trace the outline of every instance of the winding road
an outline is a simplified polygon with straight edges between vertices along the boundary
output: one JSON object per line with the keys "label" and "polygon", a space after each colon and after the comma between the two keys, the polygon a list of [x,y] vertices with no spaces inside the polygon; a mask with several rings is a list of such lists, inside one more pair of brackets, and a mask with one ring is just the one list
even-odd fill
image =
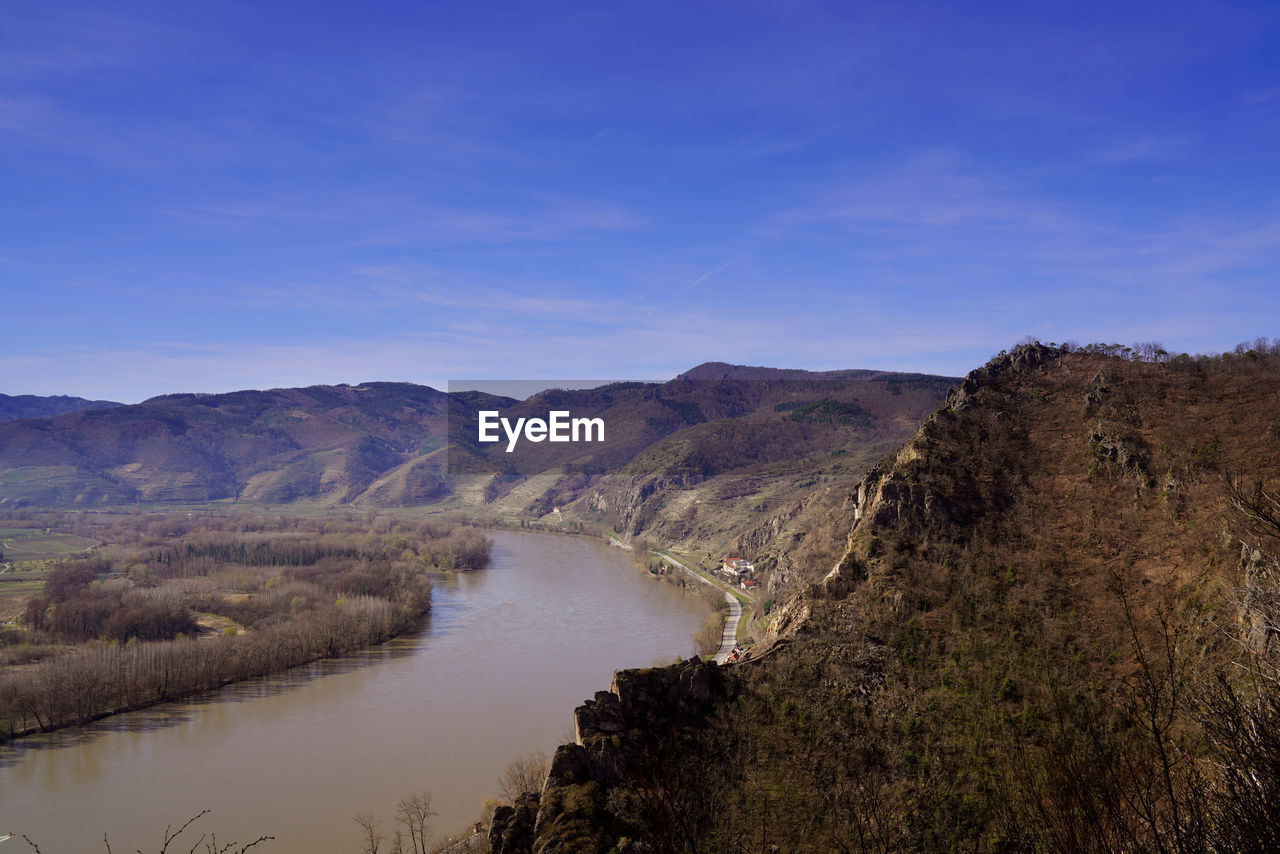
{"label": "winding road", "polygon": [[[737,597],[725,589],[725,599],[729,606],[729,613],[724,626],[722,634],[721,646],[714,656],[716,664],[724,664],[733,650],[737,642],[737,631],[742,612],[741,603]],[[673,565],[682,569],[703,583],[715,587],[720,587],[668,554],[654,550],[652,553]]]}
{"label": "winding road", "polygon": [[729,614],[724,625],[721,646],[713,658],[717,664],[724,664],[736,645],[737,630],[742,611],[740,601],[726,590],[725,598],[729,605]]}

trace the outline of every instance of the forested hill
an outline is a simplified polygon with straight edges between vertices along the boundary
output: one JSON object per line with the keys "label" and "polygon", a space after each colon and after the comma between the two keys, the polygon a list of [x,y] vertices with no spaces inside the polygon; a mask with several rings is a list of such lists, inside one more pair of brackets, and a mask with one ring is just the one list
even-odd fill
{"label": "forested hill", "polygon": [[[600,694],[578,712],[582,746],[560,750],[540,802],[523,804],[536,821],[538,851],[604,851],[624,838],[656,850],[973,851],[1280,851],[1280,646],[1280,348],[1249,349],[1219,358],[1120,359],[1110,347],[1075,351],[1029,344],[971,373],[909,441],[848,492],[840,515],[848,546],[833,568],[773,612],[774,647],[755,650],[744,664],[704,672],[683,664],[666,677],[619,674],[613,699]],[[515,822],[507,850],[525,850]],[[652,722],[632,738],[631,721]]]}
{"label": "forested hill", "polygon": [[13,396],[0,394],[0,422],[32,418],[46,418],[66,413],[94,409],[102,409],[123,405],[112,401],[94,400],[62,395],[54,396],[19,395]]}

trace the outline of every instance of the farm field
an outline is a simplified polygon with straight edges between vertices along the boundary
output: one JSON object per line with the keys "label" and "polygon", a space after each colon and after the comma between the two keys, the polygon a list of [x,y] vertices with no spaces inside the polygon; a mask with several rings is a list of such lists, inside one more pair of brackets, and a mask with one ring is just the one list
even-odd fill
{"label": "farm field", "polygon": [[14,563],[61,559],[75,553],[87,551],[99,545],[99,540],[67,534],[45,534],[39,529],[0,529],[0,551],[5,562]]}
{"label": "farm field", "polygon": [[29,598],[40,591],[44,583],[43,579],[44,573],[0,573],[0,624],[11,622],[21,615]]}

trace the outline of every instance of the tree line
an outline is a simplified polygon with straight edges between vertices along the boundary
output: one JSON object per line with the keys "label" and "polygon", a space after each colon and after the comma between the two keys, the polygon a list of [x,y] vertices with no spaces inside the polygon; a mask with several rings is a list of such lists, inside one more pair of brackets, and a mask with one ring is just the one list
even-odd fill
{"label": "tree line", "polygon": [[[93,558],[65,562],[52,568],[40,593],[28,599],[20,629],[0,637],[7,660],[26,663],[0,676],[0,739],[84,722],[124,710],[138,708],[379,643],[412,628],[430,608],[430,572],[485,566],[490,544],[478,532],[431,526],[400,527],[383,523],[380,518],[348,520],[336,527],[331,520],[287,520],[278,529],[255,521],[131,518],[96,531],[105,544]],[[157,529],[173,539],[156,542]]]}

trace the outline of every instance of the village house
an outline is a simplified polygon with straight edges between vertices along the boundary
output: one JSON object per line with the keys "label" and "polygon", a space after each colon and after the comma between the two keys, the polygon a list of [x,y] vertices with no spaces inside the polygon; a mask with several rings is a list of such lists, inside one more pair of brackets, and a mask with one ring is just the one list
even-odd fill
{"label": "village house", "polygon": [[726,556],[723,560],[719,571],[737,581],[754,574],[754,566],[744,559],[740,557],[732,556]]}

